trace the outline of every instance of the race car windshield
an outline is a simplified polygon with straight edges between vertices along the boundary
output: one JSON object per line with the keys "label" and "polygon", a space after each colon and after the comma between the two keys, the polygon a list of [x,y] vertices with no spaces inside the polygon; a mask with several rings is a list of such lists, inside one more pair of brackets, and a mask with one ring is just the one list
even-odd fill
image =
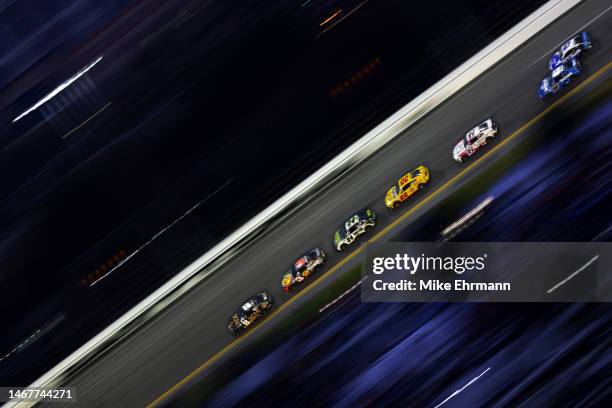
{"label": "race car windshield", "polygon": [[465,138],[465,141],[468,143],[466,144],[470,144],[470,141],[474,139],[475,135],[475,129],[471,129],[467,134]]}
{"label": "race car windshield", "polygon": [[410,173],[411,178],[415,178],[421,174],[420,170],[418,169],[415,170]]}

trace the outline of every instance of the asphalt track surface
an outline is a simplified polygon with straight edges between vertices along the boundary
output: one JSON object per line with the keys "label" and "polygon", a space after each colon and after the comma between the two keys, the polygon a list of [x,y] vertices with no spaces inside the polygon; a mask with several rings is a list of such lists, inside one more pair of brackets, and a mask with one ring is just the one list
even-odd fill
{"label": "asphalt track surface", "polygon": [[[318,290],[333,280],[339,269],[355,265],[359,258],[354,252],[358,244],[339,254],[334,251],[331,244],[333,233],[349,215],[362,208],[370,207],[379,215],[375,231],[361,239],[392,239],[394,231],[452,192],[472,173],[476,173],[482,160],[493,160],[512,146],[512,139],[526,137],[552,115],[559,105],[580,97],[604,80],[610,80],[612,73],[612,14],[608,0],[595,0],[582,3],[413,127],[406,131],[373,157],[335,183],[273,230],[264,235],[251,247],[189,293],[149,324],[79,373],[65,385],[77,387],[77,402],[65,405],[71,407],[133,407],[151,405],[162,406],[191,381],[203,379],[207,369],[222,359],[225,353],[237,352],[247,343],[297,308]],[[588,29],[596,42],[582,60],[583,72],[580,78],[558,96],[543,103],[536,95],[538,83],[546,73],[548,57],[556,46],[580,29]],[[243,301],[253,294],[265,288],[275,299],[275,309],[265,321],[236,341],[226,330],[227,319]],[[281,276],[301,253],[320,245],[328,254],[327,264],[310,282],[291,294],[285,294],[280,287]],[[451,157],[452,148],[468,129],[491,116],[498,122],[499,133],[496,139],[472,160],[459,165]],[[429,186],[395,211],[387,210],[383,202],[385,192],[401,175],[420,164],[430,167],[431,179]]]}

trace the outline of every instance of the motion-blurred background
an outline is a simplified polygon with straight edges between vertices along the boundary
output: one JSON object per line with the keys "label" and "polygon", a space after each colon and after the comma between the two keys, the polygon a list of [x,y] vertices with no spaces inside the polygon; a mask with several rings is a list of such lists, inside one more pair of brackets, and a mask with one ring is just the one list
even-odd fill
{"label": "motion-blurred background", "polygon": [[47,0],[0,0],[0,279],[3,326],[0,342],[0,383],[25,385],[77,347],[200,254],[380,121],[538,7],[543,1],[460,0],[451,2],[359,1],[267,1]]}

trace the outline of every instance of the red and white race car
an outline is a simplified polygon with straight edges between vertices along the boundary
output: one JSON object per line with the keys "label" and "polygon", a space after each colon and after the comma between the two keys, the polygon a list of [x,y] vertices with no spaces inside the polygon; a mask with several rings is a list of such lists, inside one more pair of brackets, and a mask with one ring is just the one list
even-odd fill
{"label": "red and white race car", "polygon": [[466,136],[457,143],[453,151],[453,157],[456,161],[461,162],[479,150],[482,146],[486,145],[488,139],[494,137],[497,133],[497,126],[492,119],[488,119],[467,132]]}
{"label": "red and white race car", "polygon": [[315,248],[296,260],[291,268],[282,278],[282,286],[284,291],[288,292],[292,286],[310,277],[314,271],[324,263],[326,256],[324,252],[319,248]]}

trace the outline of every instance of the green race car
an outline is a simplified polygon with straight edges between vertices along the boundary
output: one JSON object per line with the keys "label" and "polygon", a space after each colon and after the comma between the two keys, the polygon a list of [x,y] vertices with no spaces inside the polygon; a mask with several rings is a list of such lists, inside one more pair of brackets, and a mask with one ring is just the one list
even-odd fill
{"label": "green race car", "polygon": [[349,245],[368,230],[374,227],[376,223],[376,216],[374,212],[368,208],[350,217],[344,224],[335,234],[333,244],[337,251],[341,251],[343,247]]}
{"label": "green race car", "polygon": [[266,311],[271,308],[273,304],[271,296],[265,292],[262,292],[257,294],[243,304],[231,317],[227,327],[230,332],[233,336],[237,336],[253,323],[263,317]]}

